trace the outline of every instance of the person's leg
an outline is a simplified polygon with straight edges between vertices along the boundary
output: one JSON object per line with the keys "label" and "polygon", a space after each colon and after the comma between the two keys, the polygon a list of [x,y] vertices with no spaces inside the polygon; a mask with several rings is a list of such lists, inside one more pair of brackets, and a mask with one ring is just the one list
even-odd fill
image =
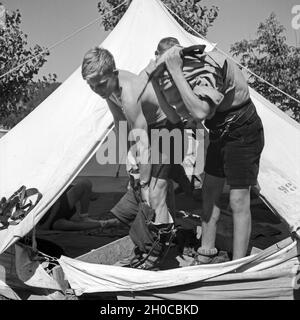
{"label": "person's leg", "polygon": [[256,114],[246,123],[229,133],[229,138],[226,144],[225,153],[224,157],[225,161],[224,169],[228,185],[230,186],[230,205],[233,212],[233,259],[238,259],[246,256],[250,238],[251,228],[250,195],[250,186],[256,186],[259,169],[260,156],[264,145],[264,137],[262,124],[260,119]]}
{"label": "person's leg", "polygon": [[225,179],[207,174],[205,174],[202,191],[203,205],[202,228],[202,235],[201,248],[205,249],[215,249],[215,244],[217,225],[220,213],[220,209],[219,200],[223,190]]}
{"label": "person's leg", "polygon": [[185,171],[182,165],[178,164],[173,164],[170,173],[170,178],[175,181],[179,185],[178,189],[178,193],[180,192],[184,192],[187,196],[191,196],[192,194],[192,186],[190,181],[187,176]]}
{"label": "person's leg", "polygon": [[169,209],[171,216],[172,214],[173,219],[175,219],[176,208],[175,201],[175,195],[173,182],[170,179],[168,182],[167,198],[166,201],[167,202],[167,206]]}
{"label": "person's leg", "polygon": [[90,219],[92,220],[73,221],[65,219],[58,219],[53,223],[52,228],[53,230],[68,231],[77,231],[93,229],[101,227],[105,227],[105,219],[104,221],[100,220],[99,221]]}
{"label": "person's leg", "polygon": [[[158,267],[167,242],[171,241],[174,220],[171,214],[174,204],[171,203],[170,211],[167,205],[168,200],[172,200],[172,196],[167,200],[168,189],[170,189],[170,185],[168,179],[156,178],[152,177],[150,182],[149,191],[151,209],[147,207],[142,208],[144,214],[138,214],[136,221],[141,220],[139,217],[150,214],[155,211],[154,219],[148,224],[144,224],[143,237],[147,241],[143,241],[144,246],[139,248],[133,267],[141,269],[154,270]],[[135,225],[141,228],[141,223],[139,226]],[[172,187],[171,192],[173,193]]]}
{"label": "person's leg", "polygon": [[79,217],[87,217],[88,215],[88,211],[90,202],[90,198],[92,187],[92,186],[91,182],[87,179],[81,179],[74,185],[72,187],[67,193],[68,202],[71,209],[75,207],[78,201],[80,204],[80,208]]}
{"label": "person's leg", "polygon": [[222,153],[223,144],[218,139],[216,142],[212,132],[210,132],[210,137],[211,141],[208,147],[205,162],[204,172],[205,172],[202,189],[203,208],[202,225],[202,238],[200,250],[212,250],[216,251],[215,245],[217,222],[220,215],[220,206],[219,202],[221,194],[222,194],[225,182],[225,176],[223,168],[223,151]]}
{"label": "person's leg", "polygon": [[139,210],[139,205],[134,193],[134,192],[131,187],[130,187],[120,200],[114,206],[110,211],[114,216],[115,217],[116,225],[119,222],[129,227],[131,227],[131,226],[137,215]]}
{"label": "person's leg", "polygon": [[230,189],[230,205],[233,212],[233,224],[234,228],[233,233],[233,260],[241,258],[246,256],[247,251],[250,238],[251,230],[251,223],[250,200],[250,187],[243,189]]}
{"label": "person's leg", "polygon": [[168,180],[159,178],[152,177],[150,183],[149,189],[150,197],[150,202],[152,209],[154,209],[156,214],[155,217],[154,224],[168,224],[173,223],[173,219],[168,209],[167,204]]}

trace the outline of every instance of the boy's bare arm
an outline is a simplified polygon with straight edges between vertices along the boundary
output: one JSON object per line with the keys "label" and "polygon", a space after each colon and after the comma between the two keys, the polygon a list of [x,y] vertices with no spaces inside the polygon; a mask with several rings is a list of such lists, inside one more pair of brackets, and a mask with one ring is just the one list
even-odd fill
{"label": "boy's bare arm", "polygon": [[[137,160],[139,167],[141,184],[148,184],[150,180],[151,170],[151,154],[149,141],[148,136],[148,127],[146,119],[142,111],[141,103],[136,101],[135,96],[137,96],[133,93],[129,96],[128,96],[124,105],[124,111],[127,119],[131,128],[130,138],[138,142],[134,145],[136,146],[139,157]],[[147,198],[143,200],[148,200]]]}
{"label": "boy's bare arm", "polygon": [[158,100],[158,104],[165,114],[170,121],[175,124],[179,122],[181,119],[174,108],[168,104],[168,103],[160,90],[159,86],[156,79],[153,78],[151,82],[152,82],[153,89]]}
{"label": "boy's bare arm", "polygon": [[156,97],[158,101],[158,103],[160,107],[166,115],[169,120],[173,123],[177,123],[181,120],[175,109],[171,106],[168,103],[162,93],[159,87],[156,76],[155,78],[154,76],[148,84],[149,75],[155,70],[156,66],[156,64],[154,60],[150,60],[149,64],[140,72],[139,77],[146,79],[148,87],[149,87],[148,90],[153,90]]}

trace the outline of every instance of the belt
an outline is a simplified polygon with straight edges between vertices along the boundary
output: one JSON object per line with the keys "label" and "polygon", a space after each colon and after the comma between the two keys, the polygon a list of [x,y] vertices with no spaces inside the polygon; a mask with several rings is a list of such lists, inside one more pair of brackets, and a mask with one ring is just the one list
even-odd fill
{"label": "belt", "polygon": [[233,130],[241,126],[246,123],[251,123],[253,119],[255,119],[257,114],[256,111],[255,107],[250,99],[247,103],[243,104],[238,110],[231,115],[230,114],[226,116],[226,120],[225,121],[221,123],[216,125],[215,128],[210,129],[210,131],[213,135],[218,136],[219,136],[218,140],[222,138],[228,133],[232,130]]}
{"label": "belt", "polygon": [[205,121],[205,126],[206,124],[207,128],[212,130],[225,128],[224,127],[229,123],[227,122],[237,122],[241,124],[249,119],[256,111],[254,106],[250,98],[247,102],[240,106],[228,112],[216,113],[212,119],[209,119]]}
{"label": "belt", "polygon": [[250,123],[257,113],[256,114],[256,110],[252,102],[251,103],[250,102],[244,111],[244,108],[239,112],[233,116],[233,117],[229,123],[230,129],[234,129],[241,126],[242,125],[247,122]]}

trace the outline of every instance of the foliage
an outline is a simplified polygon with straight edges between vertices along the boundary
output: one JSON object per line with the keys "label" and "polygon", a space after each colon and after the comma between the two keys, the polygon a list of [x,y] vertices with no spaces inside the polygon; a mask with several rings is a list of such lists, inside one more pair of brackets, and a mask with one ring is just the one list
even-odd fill
{"label": "foliage", "polygon": [[[46,86],[52,84],[56,81],[56,74],[50,75],[42,80],[36,81],[33,79],[38,73],[39,69],[43,66],[46,61],[46,56],[50,54],[46,49],[36,44],[33,48],[27,48],[27,35],[23,33],[20,26],[21,22],[21,13],[17,10],[6,14],[5,28],[0,28],[0,117],[0,122],[9,128],[16,124],[16,122],[20,120],[21,114],[27,114],[29,110],[24,111],[24,105],[30,101],[39,90],[41,85]],[[17,67],[32,57],[35,57],[21,67]],[[14,72],[7,73],[15,68]]]}
{"label": "foliage", "polygon": [[[244,40],[237,42],[232,45],[230,50],[233,55],[238,57],[241,63],[253,72],[283,91],[300,101],[300,79],[299,75],[300,65],[300,49],[293,46],[289,46],[286,42],[286,38],[284,34],[285,29],[278,21],[275,14],[273,12],[264,23],[260,23],[257,32],[257,38],[254,40]],[[282,110],[286,112],[300,123],[300,104],[274,89],[264,82],[256,77],[250,76],[249,81],[251,86],[266,98],[276,105]]]}
{"label": "foliage", "polygon": [[[163,3],[190,26],[194,28],[197,32],[204,36],[207,34],[208,29],[213,23],[216,18],[217,18],[219,9],[215,6],[208,8],[205,6],[201,6],[201,0],[162,0]],[[119,7],[118,9],[111,11],[114,8],[124,2],[124,0],[103,0],[98,3],[98,9],[101,15],[104,15],[102,21],[105,30],[112,30],[121,18],[127,9],[131,2],[131,0],[127,0],[126,3]],[[188,31],[195,34],[187,25],[183,23],[174,16],[177,21]]]}
{"label": "foliage", "polygon": [[56,90],[61,83],[53,81],[49,83],[49,79],[51,79],[51,75],[49,75],[48,78],[44,77],[43,80],[39,80],[36,82],[30,84],[27,90],[33,94],[30,94],[31,98],[28,102],[24,103],[22,99],[17,103],[17,107],[8,116],[3,119],[2,123],[3,127],[9,129],[15,126],[41,103],[55,90]]}

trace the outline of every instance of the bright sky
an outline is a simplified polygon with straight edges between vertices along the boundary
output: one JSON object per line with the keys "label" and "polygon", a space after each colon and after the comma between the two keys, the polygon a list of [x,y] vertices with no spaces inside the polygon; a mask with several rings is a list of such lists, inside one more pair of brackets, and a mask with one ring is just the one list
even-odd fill
{"label": "bright sky", "polygon": [[[64,38],[81,27],[86,25],[93,20],[99,17],[97,4],[100,0],[1,0],[9,11],[19,9],[22,15],[22,29],[28,36],[28,41],[31,46],[37,44],[48,47]],[[294,45],[300,46],[300,29],[294,30],[291,25],[293,15],[291,11],[293,6],[300,5],[300,0],[202,0],[202,4],[209,6],[214,4],[220,8],[219,15],[213,26],[209,30],[207,37],[209,41],[218,43],[218,47],[223,50],[228,52],[231,44],[242,39],[253,39],[259,23],[264,21],[273,11],[281,23],[285,26],[288,43]],[[91,26],[52,50],[47,62],[41,70],[39,76],[50,73],[56,73],[58,76],[58,81],[64,81],[81,63],[84,53],[90,48],[102,42],[107,35],[100,26],[99,21]]]}

